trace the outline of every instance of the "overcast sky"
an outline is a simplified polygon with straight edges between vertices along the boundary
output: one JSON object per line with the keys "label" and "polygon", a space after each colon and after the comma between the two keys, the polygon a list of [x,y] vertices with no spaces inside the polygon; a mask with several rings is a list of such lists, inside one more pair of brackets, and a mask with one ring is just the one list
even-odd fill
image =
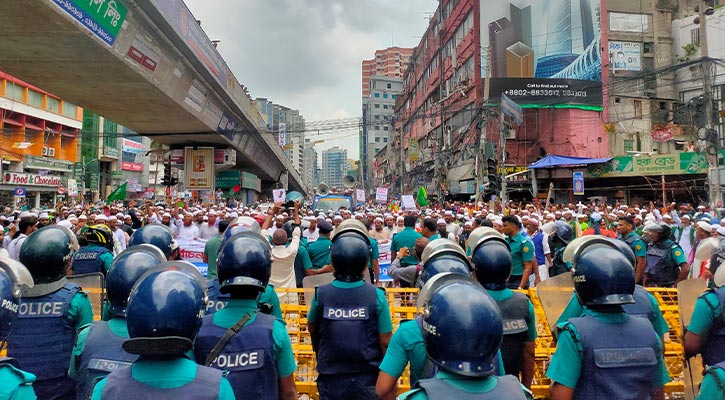
{"label": "overcast sky", "polygon": [[[375,50],[392,46],[415,47],[428,25],[428,16],[436,10],[437,0],[184,0],[195,16],[202,21],[202,27],[210,38],[221,40],[218,49],[239,81],[248,88],[253,98],[264,97],[276,103],[299,110],[308,122],[356,117],[361,117],[361,63],[363,59],[373,58]],[[357,129],[334,133],[325,132],[325,142],[316,146],[318,152],[335,145],[347,148],[349,158],[359,159]]]}

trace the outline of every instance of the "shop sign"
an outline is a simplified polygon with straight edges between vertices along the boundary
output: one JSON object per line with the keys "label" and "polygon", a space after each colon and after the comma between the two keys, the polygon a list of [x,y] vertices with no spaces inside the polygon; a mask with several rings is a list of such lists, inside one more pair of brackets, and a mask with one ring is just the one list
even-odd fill
{"label": "shop sign", "polygon": [[247,189],[255,190],[259,191],[258,188],[258,182],[259,180],[255,174],[250,173],[246,172],[242,172],[242,176],[241,187]]}
{"label": "shop sign", "polygon": [[80,22],[86,28],[95,35],[110,46],[114,44],[116,38],[126,17],[128,10],[120,0],[53,0],[55,4],[68,14]]}
{"label": "shop sign", "polygon": [[103,146],[102,148],[103,156],[111,158],[118,158],[120,157],[120,153],[118,149],[114,147],[107,146]]}
{"label": "shop sign", "polygon": [[124,138],[122,144],[122,151],[125,152],[137,154],[141,153],[143,151],[142,144],[142,143],[127,139]]}
{"label": "shop sign", "polygon": [[[236,151],[233,149],[214,149],[214,163],[216,166],[227,165],[236,165]],[[177,166],[184,165],[185,161],[185,157],[184,150],[176,149],[178,150],[171,150],[169,153],[168,160],[164,160],[164,162],[168,162],[172,164]]]}
{"label": "shop sign", "polygon": [[57,187],[63,184],[61,176],[41,176],[37,174],[9,173],[5,173],[3,176],[3,183],[15,185],[45,186],[53,187]]}
{"label": "shop sign", "polygon": [[241,175],[239,170],[230,170],[228,171],[222,171],[218,172],[216,176],[215,187],[220,188],[228,189],[240,184]]}
{"label": "shop sign", "polygon": [[134,163],[130,162],[122,162],[121,166],[121,170],[138,172],[143,171],[143,164]]}
{"label": "shop sign", "polygon": [[638,156],[632,155],[615,157],[607,163],[589,166],[589,174],[594,177],[619,177],[624,176],[663,175],[693,174],[706,173],[708,168],[708,163],[705,153],[687,152],[669,154],[645,155]]}
{"label": "shop sign", "polygon": [[24,163],[27,168],[38,168],[59,170],[63,170],[69,172],[73,169],[73,164],[71,161],[45,157],[33,156],[29,155],[25,157]]}

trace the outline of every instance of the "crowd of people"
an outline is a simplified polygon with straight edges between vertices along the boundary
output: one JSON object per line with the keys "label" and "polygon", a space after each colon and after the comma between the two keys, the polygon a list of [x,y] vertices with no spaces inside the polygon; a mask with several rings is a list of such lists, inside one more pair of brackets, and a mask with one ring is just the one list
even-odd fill
{"label": "crowd of people", "polygon": [[[296,399],[294,354],[279,304],[299,301],[286,295],[278,296],[274,288],[299,288],[316,281],[307,316],[318,371],[317,388],[320,399],[392,399],[397,395],[399,379],[409,365],[412,390],[399,396],[404,399],[473,398],[531,398],[537,325],[531,300],[522,291],[556,276],[569,274],[575,293],[554,332],[559,344],[547,371],[553,399],[617,398],[621,399],[664,398],[664,386],[670,379],[663,362],[663,337],[669,330],[654,299],[642,286],[672,287],[684,279],[703,279],[713,288],[700,297],[684,341],[687,357],[703,353],[708,369],[700,398],[722,398],[725,363],[725,290],[717,272],[725,246],[711,245],[725,236],[725,220],[704,206],[641,204],[481,204],[454,202],[403,211],[393,204],[334,210],[313,209],[301,203],[258,205],[130,202],[104,205],[62,206],[54,210],[9,211],[0,217],[5,230],[0,257],[0,337],[9,357],[0,359],[0,399],[110,399],[138,397],[231,399],[235,398]],[[417,300],[422,314],[394,330],[383,286],[420,288]],[[73,280],[75,275],[100,274],[105,278],[106,301],[96,322],[88,296]],[[184,261],[179,244],[191,241],[202,242],[204,269]]]}

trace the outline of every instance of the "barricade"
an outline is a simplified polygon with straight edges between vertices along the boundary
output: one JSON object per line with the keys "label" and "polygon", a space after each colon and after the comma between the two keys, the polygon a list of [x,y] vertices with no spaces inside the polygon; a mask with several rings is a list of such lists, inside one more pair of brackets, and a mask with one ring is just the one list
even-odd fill
{"label": "barricade", "polygon": [[[315,289],[286,289],[278,288],[276,293],[298,298],[296,304],[282,303],[281,308],[292,342],[292,346],[298,365],[295,377],[298,392],[313,399],[317,399],[315,379],[317,375],[315,368],[315,358],[307,325],[307,313],[309,305],[305,301],[306,296],[310,299]],[[660,288],[651,288],[650,291],[658,301],[664,318],[670,327],[670,331],[665,337],[665,364],[673,380],[665,386],[665,392],[671,395],[682,394],[684,387],[682,372],[682,357],[681,330],[678,311],[676,289]],[[532,391],[537,398],[548,398],[550,381],[545,375],[550,359],[556,348],[556,343],[552,336],[542,307],[535,290],[524,291],[530,298],[534,306],[537,322],[538,337],[536,341],[535,360],[535,370]],[[402,321],[414,318],[417,312],[416,300],[418,289],[387,288],[386,294],[395,331]],[[407,368],[399,382],[398,393],[409,390],[410,384]]]}

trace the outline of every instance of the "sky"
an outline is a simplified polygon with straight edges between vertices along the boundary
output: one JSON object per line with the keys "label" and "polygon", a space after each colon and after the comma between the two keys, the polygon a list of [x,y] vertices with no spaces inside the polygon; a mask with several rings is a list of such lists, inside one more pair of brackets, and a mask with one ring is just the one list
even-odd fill
{"label": "sky", "polygon": [[[438,1],[432,0],[184,0],[211,40],[221,40],[217,48],[240,83],[248,88],[252,98],[262,97],[274,102],[300,111],[308,124],[315,121],[361,117],[361,64],[363,59],[373,58],[376,50],[394,46],[415,47],[428,26],[428,17],[435,11]],[[348,158],[359,159],[358,128],[337,132],[328,131],[323,134],[325,142],[315,146],[318,153],[335,145],[348,149]],[[314,139],[316,133],[306,132],[307,137]]]}

